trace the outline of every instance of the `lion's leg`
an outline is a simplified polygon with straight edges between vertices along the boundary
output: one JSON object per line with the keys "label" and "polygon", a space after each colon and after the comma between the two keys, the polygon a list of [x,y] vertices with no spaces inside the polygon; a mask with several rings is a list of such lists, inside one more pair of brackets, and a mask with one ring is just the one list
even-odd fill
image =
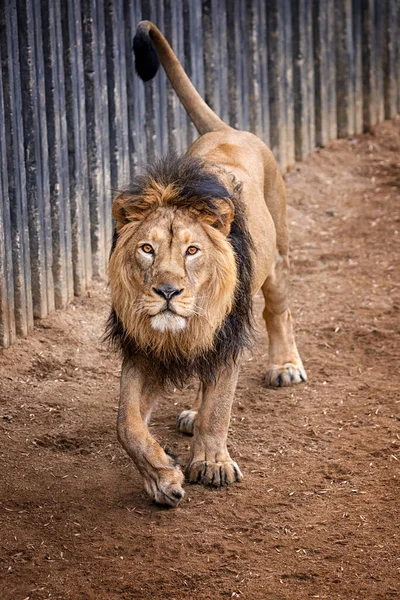
{"label": "lion's leg", "polygon": [[127,362],[123,366],[121,376],[121,389],[117,428],[119,441],[137,466],[143,478],[145,489],[153,500],[160,504],[176,506],[184,495],[182,485],[184,478],[181,470],[174,459],[166,453],[151,435],[146,425],[147,418],[156,399],[156,394],[154,390],[149,390],[145,383],[145,379],[138,368]]}
{"label": "lion's leg", "polygon": [[238,366],[225,368],[221,373],[215,385],[204,386],[202,402],[197,414],[194,426],[194,435],[189,462],[187,468],[187,476],[190,482],[216,486],[221,486],[242,480],[242,475],[238,466],[231,458],[227,449],[227,438],[232,404],[236,387],[238,374]]}
{"label": "lion's leg", "polygon": [[191,410],[185,410],[181,412],[177,419],[177,429],[182,433],[186,434],[193,435],[195,422],[197,415],[198,411],[201,406],[203,398],[203,386],[200,382],[198,389],[195,402],[193,404]]}
{"label": "lion's leg", "polygon": [[263,314],[269,337],[269,353],[268,366],[265,381],[266,385],[274,387],[287,386],[307,380],[303,365],[296,346],[292,328],[292,322],[288,302],[288,286],[289,264],[288,256],[280,254],[277,249],[274,265],[271,273],[262,286],[265,302],[265,308]]}

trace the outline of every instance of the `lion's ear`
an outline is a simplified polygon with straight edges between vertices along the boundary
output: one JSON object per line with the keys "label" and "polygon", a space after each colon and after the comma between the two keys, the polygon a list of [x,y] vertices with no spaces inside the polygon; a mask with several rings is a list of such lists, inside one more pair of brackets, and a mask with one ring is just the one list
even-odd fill
{"label": "lion's ear", "polygon": [[139,198],[129,192],[122,192],[116,196],[113,202],[112,211],[113,216],[116,222],[116,229],[118,231],[129,222],[140,221],[144,218],[152,205],[145,199]]}
{"label": "lion's ear", "polygon": [[214,198],[201,201],[193,204],[193,209],[197,216],[204,222],[219,230],[222,233],[227,236],[230,231],[232,222],[234,218],[234,205],[231,199],[228,197],[226,198]]}

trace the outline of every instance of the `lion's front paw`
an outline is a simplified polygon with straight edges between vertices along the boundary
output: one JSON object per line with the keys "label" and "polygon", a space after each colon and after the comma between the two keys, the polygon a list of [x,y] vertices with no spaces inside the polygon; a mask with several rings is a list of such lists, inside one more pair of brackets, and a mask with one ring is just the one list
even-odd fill
{"label": "lion's front paw", "polygon": [[144,487],[151,498],[158,504],[172,507],[176,507],[184,496],[184,491],[182,487],[184,476],[180,468],[177,466],[173,468],[159,470],[154,474],[144,474]]}
{"label": "lion's front paw", "polygon": [[197,414],[197,411],[193,410],[185,410],[180,413],[177,419],[177,429],[182,433],[186,434],[193,435],[195,422]]}
{"label": "lion's front paw", "polygon": [[286,363],[283,365],[272,365],[268,370],[265,377],[265,385],[269,387],[284,387],[307,381],[307,376],[303,366],[301,365],[296,365],[292,363]]}
{"label": "lion's front paw", "polygon": [[228,461],[218,462],[200,461],[194,462],[188,465],[186,472],[188,480],[192,483],[203,483],[204,485],[208,485],[218,487],[241,481],[243,476],[236,462],[230,460]]}

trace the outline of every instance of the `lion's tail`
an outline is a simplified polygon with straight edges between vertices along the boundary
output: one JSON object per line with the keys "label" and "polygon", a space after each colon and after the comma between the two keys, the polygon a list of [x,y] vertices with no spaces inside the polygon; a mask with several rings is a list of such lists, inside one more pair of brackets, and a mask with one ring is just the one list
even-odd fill
{"label": "lion's tail", "polygon": [[217,116],[201,97],[191,82],[167,41],[157,27],[149,21],[141,21],[138,26],[133,42],[133,48],[135,56],[135,63],[136,71],[143,81],[148,81],[156,75],[161,61],[167,75],[174,89],[193,123],[200,134],[225,129],[229,127]]}

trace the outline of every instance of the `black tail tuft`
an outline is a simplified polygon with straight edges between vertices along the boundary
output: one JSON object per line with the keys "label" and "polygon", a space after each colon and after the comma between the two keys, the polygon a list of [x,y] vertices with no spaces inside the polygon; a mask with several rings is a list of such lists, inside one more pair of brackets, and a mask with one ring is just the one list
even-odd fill
{"label": "black tail tuft", "polygon": [[160,63],[157,51],[153,42],[151,39],[147,30],[139,25],[135,36],[133,40],[133,49],[135,56],[135,64],[136,72],[143,81],[149,81],[155,76],[158,70]]}

